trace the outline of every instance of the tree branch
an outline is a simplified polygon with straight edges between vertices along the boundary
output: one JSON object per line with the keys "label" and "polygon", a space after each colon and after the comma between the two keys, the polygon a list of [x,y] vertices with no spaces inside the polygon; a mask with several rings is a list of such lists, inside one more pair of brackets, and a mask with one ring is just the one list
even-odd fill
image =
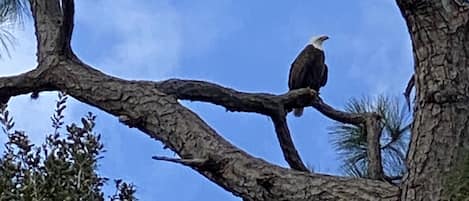
{"label": "tree branch", "polygon": [[381,130],[379,123],[380,117],[374,118],[368,118],[365,125],[366,126],[366,130],[368,146],[367,149],[368,161],[367,176],[371,179],[375,179],[384,180],[384,173],[382,163],[380,144]]}
{"label": "tree branch", "polygon": [[406,87],[405,92],[403,93],[406,100],[406,103],[408,107],[409,112],[411,109],[410,97],[412,89],[413,89],[415,82],[415,78],[414,73],[409,80]]}
{"label": "tree branch", "polygon": [[61,31],[62,35],[61,38],[62,48],[63,54],[65,54],[73,57],[73,53],[71,47],[71,42],[74,24],[74,0],[62,0],[63,26],[62,24]]}
{"label": "tree branch", "polygon": [[311,100],[314,91],[303,89],[292,92],[279,96],[263,93],[247,93],[241,92],[211,83],[200,81],[182,80],[173,79],[157,83],[156,87],[165,93],[174,95],[179,99],[202,101],[224,106],[229,111],[235,111],[254,112],[270,116],[273,122],[281,149],[285,159],[291,168],[301,171],[309,171],[302,161],[296,149],[290,134],[286,120],[286,113],[285,111],[293,107],[292,105],[302,104],[306,100]]}
{"label": "tree branch", "polygon": [[279,116],[281,115],[278,115],[271,118],[274,125],[279,143],[283,153],[285,159],[288,163],[292,169],[298,170],[300,171],[309,172],[310,170],[306,167],[302,161],[300,156],[297,151],[294,144],[289,131],[285,115]]}
{"label": "tree branch", "polygon": [[368,174],[369,178],[376,179],[382,179],[384,175],[381,163],[381,151],[379,145],[380,130],[379,129],[379,122],[380,116],[375,113],[362,113],[364,114],[349,113],[337,110],[323,102],[316,92],[306,88],[291,91],[285,94],[276,96],[271,94],[263,93],[249,93],[241,92],[215,84],[201,81],[172,79],[156,83],[156,87],[164,93],[174,95],[179,99],[208,102],[218,105],[224,106],[228,111],[254,112],[270,116],[273,120],[279,142],[285,159],[293,169],[304,171],[308,171],[295,148],[287,125],[279,115],[291,110],[292,108],[312,106],[326,116],[334,120],[359,126],[364,126],[368,134],[368,156],[369,161]]}
{"label": "tree branch", "polygon": [[[253,157],[232,145],[221,137],[195,114],[179,104],[173,96],[161,92],[158,83],[143,81],[128,81],[106,75],[82,63],[71,60],[59,61],[57,67],[51,67],[44,73],[28,73],[12,77],[0,78],[0,97],[13,96],[34,91],[53,90],[60,90],[83,102],[97,107],[117,117],[124,116],[137,128],[151,137],[161,141],[182,158],[195,158],[210,159],[210,168],[191,167],[203,175],[232,193],[247,200],[271,200],[275,198],[284,198],[284,200],[304,200],[305,194],[308,200],[315,199],[326,199],[344,200],[348,197],[353,196],[358,200],[398,200],[398,188],[384,182],[360,179],[350,179],[327,176],[316,174],[307,174],[282,168]],[[240,105],[246,102],[245,98],[240,100]],[[300,92],[290,92],[290,97]],[[287,100],[283,95],[279,100]],[[260,95],[263,99],[268,96]],[[39,65],[47,65],[46,62]],[[258,95],[250,95],[251,98]]]}
{"label": "tree branch", "polygon": [[154,85],[162,92],[176,96],[177,99],[196,101],[208,102],[225,107],[228,111],[237,112],[253,112],[269,116],[276,115],[284,106],[292,108],[292,105],[301,105],[300,101],[311,100],[313,97],[309,89],[301,89],[290,92],[281,96],[265,93],[249,93],[241,92],[215,84],[203,81],[189,80],[171,79],[164,81],[158,82]]}
{"label": "tree branch", "polygon": [[35,24],[36,35],[38,43],[38,63],[42,62],[48,56],[56,56],[61,55],[70,56],[72,52],[70,46],[71,36],[73,28],[74,8],[74,0],[30,0],[31,10]]}
{"label": "tree branch", "polygon": [[367,117],[371,115],[366,113],[362,114],[349,113],[337,110],[322,101],[315,91],[307,88],[294,90],[282,95],[276,95],[265,93],[249,93],[241,92],[215,84],[203,81],[171,79],[161,82],[157,82],[155,86],[163,92],[169,94],[175,95],[177,99],[196,101],[209,102],[218,105],[224,106],[228,111],[249,112],[253,112],[271,116],[277,114],[281,108],[288,112],[293,108],[298,107],[305,107],[312,106],[326,116],[334,120],[344,123],[354,124],[355,125],[364,123]]}
{"label": "tree branch", "polygon": [[312,106],[314,107],[320,112],[326,116],[336,121],[349,124],[358,125],[365,123],[366,119],[376,115],[378,114],[373,113],[363,113],[359,114],[355,113],[351,113],[340,111],[335,109],[331,106],[325,103],[318,97],[319,98],[313,100]]}
{"label": "tree branch", "polygon": [[41,91],[47,91],[56,89],[48,84],[46,80],[39,79],[41,70],[36,69],[16,76],[2,77],[0,79],[0,103],[7,103],[11,97],[32,92],[36,90]]}
{"label": "tree branch", "polygon": [[[225,140],[195,114],[178,103],[176,98],[182,99],[206,101],[225,106],[228,110],[254,112],[271,116],[277,131],[286,158],[294,164],[297,169],[305,169],[293,145],[285,119],[286,112],[295,107],[313,106],[330,118],[343,122],[356,124],[365,122],[370,114],[352,114],[338,111],[324,103],[314,91],[307,89],[296,90],[279,96],[260,93],[244,93],[206,82],[193,81],[170,80],[157,83],[144,81],[128,81],[107,75],[86,65],[75,57],[69,57],[63,48],[69,47],[73,25],[73,0],[63,0],[61,9],[59,0],[30,0],[33,16],[35,20],[36,34],[38,41],[38,68],[22,75],[0,78],[0,99],[5,102],[11,97],[25,93],[49,90],[58,90],[63,91],[80,101],[91,105],[120,118],[125,123],[140,130],[155,139],[161,141],[180,156],[181,160],[168,159],[168,161],[179,162],[189,166],[222,187],[245,200],[348,200],[352,197],[357,200],[397,200],[399,193],[398,188],[384,182],[361,179],[342,178],[294,171],[276,166],[249,155]],[[204,166],[189,159],[206,159]]]}
{"label": "tree branch", "polygon": [[196,167],[200,167],[199,168],[203,166],[207,163],[208,160],[204,159],[185,159],[171,158],[163,156],[153,156],[152,159],[157,160],[166,161],[180,164],[188,166]]}

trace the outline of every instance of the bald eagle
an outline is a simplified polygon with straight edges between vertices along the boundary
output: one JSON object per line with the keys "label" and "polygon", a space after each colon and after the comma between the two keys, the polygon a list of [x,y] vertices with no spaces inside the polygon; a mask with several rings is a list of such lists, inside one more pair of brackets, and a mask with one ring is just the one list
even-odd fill
{"label": "bald eagle", "polygon": [[[322,43],[330,37],[325,35],[321,35],[310,38],[311,39],[304,49],[300,53],[294,61],[291,66],[289,74],[289,78],[288,85],[290,90],[309,87],[309,88],[319,92],[320,87],[324,87],[327,81],[328,71],[327,65],[325,63],[325,56],[323,48]],[[303,108],[294,108],[294,115],[299,118],[303,112]]]}

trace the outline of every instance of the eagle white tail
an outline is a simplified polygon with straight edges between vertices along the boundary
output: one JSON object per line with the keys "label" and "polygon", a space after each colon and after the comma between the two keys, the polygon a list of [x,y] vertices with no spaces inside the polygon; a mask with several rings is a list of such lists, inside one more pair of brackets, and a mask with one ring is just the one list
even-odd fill
{"label": "eagle white tail", "polygon": [[303,112],[303,109],[305,108],[294,108],[293,111],[294,116],[298,117],[302,116]]}

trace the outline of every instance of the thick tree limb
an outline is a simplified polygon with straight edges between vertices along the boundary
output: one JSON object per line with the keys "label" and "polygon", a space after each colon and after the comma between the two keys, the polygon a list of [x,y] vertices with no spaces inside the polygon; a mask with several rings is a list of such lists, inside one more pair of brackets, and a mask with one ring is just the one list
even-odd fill
{"label": "thick tree limb", "polygon": [[271,116],[274,121],[278,139],[282,149],[284,157],[291,167],[298,170],[307,171],[305,166],[295,148],[286,123],[281,123],[281,118],[277,115],[282,114],[294,108],[301,107],[312,106],[326,116],[337,121],[364,127],[370,135],[368,135],[368,139],[373,141],[368,143],[369,164],[368,171],[369,178],[376,179],[382,179],[384,175],[381,163],[381,152],[379,144],[380,130],[377,130],[380,117],[374,113],[367,113],[361,114],[349,113],[337,110],[323,102],[321,98],[317,95],[315,91],[305,88],[291,91],[285,94],[279,96],[263,93],[249,93],[241,92],[212,83],[201,81],[172,79],[156,83],[156,87],[165,93],[174,95],[179,99],[208,102],[218,105],[224,106],[228,111],[254,112],[266,115]]}
{"label": "thick tree limb", "polygon": [[160,92],[155,83],[143,81],[128,81],[108,76],[81,63],[76,63],[72,59],[55,63],[48,68],[40,66],[39,68],[48,70],[42,73],[32,72],[12,77],[0,78],[0,97],[19,95],[37,90],[61,90],[83,102],[97,107],[115,116],[125,116],[132,121],[135,127],[152,137],[161,141],[183,158],[208,158],[212,164],[216,164],[207,169],[193,168],[203,175],[234,194],[242,197],[246,200],[270,200],[281,197],[285,200],[305,200],[303,195],[308,195],[306,200],[325,199],[347,200],[350,196],[356,196],[356,200],[397,200],[398,188],[383,182],[368,180],[339,178],[314,174],[307,174],[284,169],[248,155],[223,139],[195,114],[180,105],[173,96]]}
{"label": "thick tree limb", "polygon": [[31,9],[35,24],[35,28],[38,45],[38,52],[37,54],[39,63],[43,61],[46,57],[51,55],[50,53],[58,54],[67,56],[71,56],[72,52],[70,47],[71,37],[73,29],[74,9],[74,0],[45,0],[42,2],[35,0],[30,0]]}
{"label": "thick tree limb", "polygon": [[[82,64],[68,61],[69,62],[59,62],[59,66],[52,68],[46,73],[36,74],[32,72],[17,76],[5,78],[0,78],[0,94],[4,97],[8,95],[12,96],[37,90],[62,90],[81,101],[98,107],[116,116],[124,115],[134,120],[136,127],[152,137],[162,141],[177,153],[185,158],[210,158],[217,165],[215,169],[206,170],[193,167],[202,174],[237,195],[241,196],[247,200],[267,200],[278,193],[291,192],[282,196],[295,199],[295,195],[306,194],[320,196],[333,196],[340,200],[358,191],[369,190],[369,193],[361,194],[357,199],[367,200],[380,199],[394,200],[398,188],[380,182],[361,180],[338,179],[331,177],[317,175],[297,174],[288,170],[271,165],[262,160],[253,158],[225,141],[193,113],[181,106],[172,97],[159,92],[154,86],[148,82],[126,81],[105,75]],[[312,192],[308,190],[313,188],[320,190]]]}
{"label": "thick tree limb", "polygon": [[[74,18],[60,12],[72,12],[68,6],[73,5],[73,1],[62,0],[62,11],[58,1],[30,0],[38,41],[38,69],[21,75],[0,78],[0,99],[6,101],[12,96],[33,92],[48,90],[58,90],[63,91],[80,101],[97,107],[117,117],[130,126],[137,128],[151,137],[163,142],[166,146],[178,154],[183,159],[173,160],[190,167],[222,187],[245,200],[351,200],[398,200],[399,191],[397,187],[380,181],[334,177],[290,170],[273,165],[249,155],[225,140],[195,114],[178,103],[176,98],[200,99],[224,106],[234,111],[249,111],[268,115],[272,117],[279,133],[285,135],[278,137],[288,143],[289,132],[284,117],[287,111],[292,108],[312,105],[327,116],[350,123],[364,123],[368,116],[343,113],[323,103],[317,95],[306,89],[294,91],[280,96],[265,94],[251,94],[238,92],[208,83],[189,81],[185,81],[174,84],[174,80],[157,83],[142,81],[129,81],[109,76],[88,66],[72,55],[64,54],[64,42],[69,42],[73,26],[66,27],[63,23],[71,23]],[[215,93],[208,93],[204,87],[191,87],[186,84],[206,84],[213,89]],[[189,159],[201,159],[208,160],[202,165]],[[177,90],[181,83],[187,85],[181,90]],[[292,141],[289,148],[294,148]],[[294,153],[291,149],[285,152]]]}
{"label": "thick tree limb", "polygon": [[276,115],[284,108],[291,108],[294,106],[305,105],[305,102],[310,102],[314,97],[313,95],[314,91],[307,89],[301,89],[290,92],[281,96],[265,93],[249,93],[241,92],[212,83],[203,81],[191,80],[170,79],[165,81],[158,82],[154,85],[162,92],[176,96],[177,99],[196,101],[208,102],[225,107],[228,111],[237,112],[253,112],[270,116]]}
{"label": "thick tree limb", "polygon": [[285,107],[292,105],[301,104],[300,102],[305,99],[309,100],[313,98],[312,90],[304,89],[288,93],[280,97],[275,95],[262,93],[247,93],[241,92],[211,83],[200,81],[173,79],[157,83],[156,87],[166,93],[174,95],[179,99],[202,101],[209,102],[223,106],[229,111],[235,111],[254,112],[270,116],[273,122],[281,149],[285,159],[292,169],[303,171],[309,171],[302,161],[295,147],[289,131],[286,119]]}

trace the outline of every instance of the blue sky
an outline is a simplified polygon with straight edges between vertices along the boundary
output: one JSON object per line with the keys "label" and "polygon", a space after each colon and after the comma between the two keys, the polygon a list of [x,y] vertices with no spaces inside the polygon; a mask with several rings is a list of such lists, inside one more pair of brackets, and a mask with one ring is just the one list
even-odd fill
{"label": "blue sky", "polygon": [[[342,108],[349,98],[384,93],[395,95],[401,94],[412,71],[411,45],[405,24],[398,9],[393,0],[327,1],[290,1],[206,0],[202,1],[176,0],[135,1],[130,0],[102,0],[98,1],[76,1],[76,23],[73,38],[73,48],[82,60],[106,73],[128,79],[160,80],[170,78],[180,78],[206,80],[243,91],[256,92],[283,93],[287,91],[287,81],[290,64],[312,35],[327,34],[331,38],[324,44],[329,72],[328,84],[321,90],[322,99],[335,107]],[[163,150],[162,145],[138,131],[120,124],[116,118],[84,104],[71,100],[66,111],[67,122],[76,121],[89,110],[98,115],[96,131],[102,134],[106,150],[99,171],[105,176],[112,178],[122,178],[136,184],[138,188],[137,196],[142,200],[173,200],[184,201],[207,200],[240,200],[190,169],[180,165],[151,160],[152,155],[175,156],[169,151]],[[182,103],[196,112],[221,135],[237,146],[256,156],[278,165],[287,167],[277,142],[272,124],[267,117],[255,114],[226,112],[223,108],[209,104],[183,101]],[[334,122],[309,107],[301,118],[288,117],[290,128],[296,145],[304,161],[320,173],[340,174],[338,156],[332,148],[327,130]],[[53,111],[56,93],[41,93],[40,100],[31,101],[27,95],[11,99],[9,107],[16,120],[17,129],[25,130],[35,142],[40,142],[46,133],[51,132],[49,117]],[[0,75],[11,75],[26,71],[35,66],[35,42],[31,22],[22,29],[16,30],[17,46],[12,52],[12,58],[0,60]],[[4,143],[5,137],[1,136],[0,141]]]}

